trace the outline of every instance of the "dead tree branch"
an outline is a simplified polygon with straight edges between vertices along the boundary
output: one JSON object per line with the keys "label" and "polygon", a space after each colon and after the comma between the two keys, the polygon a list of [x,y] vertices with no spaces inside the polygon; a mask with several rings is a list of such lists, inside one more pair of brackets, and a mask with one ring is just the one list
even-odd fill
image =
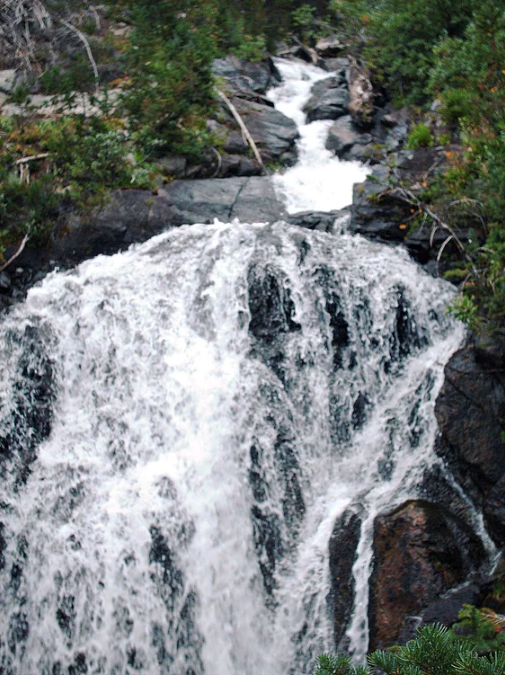
{"label": "dead tree branch", "polygon": [[[378,195],[380,197],[387,194],[398,198],[402,201],[410,205],[415,207],[428,216],[429,219],[434,223],[436,227],[443,229],[451,235],[449,240],[453,240],[464,257],[471,266],[475,278],[479,279],[480,275],[473,261],[466,248],[459,238],[453,227],[452,227],[439,217],[428,205],[424,203],[412,192],[406,188],[402,187],[397,187],[386,190]],[[441,247],[444,249],[448,242],[447,238]],[[437,265],[439,260],[437,256]]]}
{"label": "dead tree branch", "polygon": [[222,99],[229,109],[240,128],[244,138],[249,144],[253,152],[255,157],[263,171],[267,172],[260,154],[254,141],[242,118],[235,107],[225,94],[219,90],[216,90],[219,97]]}
{"label": "dead tree branch", "polygon": [[42,153],[37,155],[24,157],[17,160],[15,161],[16,165],[21,165],[33,161],[47,158],[49,155],[49,153]]}
{"label": "dead tree branch", "polygon": [[28,234],[26,234],[20,244],[18,249],[12,257],[5,263],[0,267],[0,273],[4,271],[22,252],[24,249],[27,242],[29,238]]}
{"label": "dead tree branch", "polygon": [[99,76],[97,66],[94,58],[88,41],[85,35],[78,29],[72,24],[62,19],[60,21],[62,25],[63,25],[71,31],[75,33],[84,45],[90,62],[93,70],[95,81],[95,85],[97,94],[99,90]]}

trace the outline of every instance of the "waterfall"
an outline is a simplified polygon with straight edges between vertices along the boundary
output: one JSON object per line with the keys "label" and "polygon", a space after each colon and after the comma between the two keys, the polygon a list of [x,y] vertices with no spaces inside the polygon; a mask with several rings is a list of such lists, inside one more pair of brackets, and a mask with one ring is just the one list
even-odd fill
{"label": "waterfall", "polygon": [[444,311],[454,292],[446,282],[431,278],[409,260],[407,253],[343,233],[337,237],[284,224],[217,224],[179,227],[112,257],[100,256],[67,273],[53,272],[1,321],[0,466],[2,480],[0,538],[0,671],[6,675],[56,675],[83,673],[169,675],[282,675],[308,673],[315,655],[333,648],[333,629],[327,606],[330,589],[328,543],[336,518],[356,502],[364,512],[358,559],[354,568],[356,595],[354,617],[348,633],[351,651],[359,655],[367,648],[366,602],[373,516],[414,495],[424,469],[435,461],[433,446],[437,428],[433,409],[446,361],[462,341],[463,331]]}

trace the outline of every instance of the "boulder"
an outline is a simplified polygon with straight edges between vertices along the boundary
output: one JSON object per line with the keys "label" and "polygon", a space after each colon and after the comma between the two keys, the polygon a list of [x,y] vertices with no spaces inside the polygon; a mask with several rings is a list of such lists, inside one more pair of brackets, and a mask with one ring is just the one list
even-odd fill
{"label": "boulder", "polygon": [[334,152],[339,158],[350,159],[355,159],[359,158],[359,154],[352,155],[353,146],[363,146],[370,145],[373,139],[371,135],[367,133],[361,133],[355,125],[350,115],[341,116],[330,128],[326,142],[326,148]]}
{"label": "boulder", "polygon": [[336,57],[342,52],[345,47],[342,43],[337,35],[332,35],[327,37],[321,38],[316,44],[315,49],[318,54],[324,58],[329,57]]}
{"label": "boulder", "polygon": [[235,154],[247,154],[249,150],[249,146],[247,142],[242,137],[241,133],[235,131],[231,131],[226,138],[223,145],[223,149],[226,153]]}
{"label": "boulder", "polygon": [[464,347],[452,357],[445,369],[445,381],[436,403],[436,416],[441,431],[436,451],[449,463],[456,477],[481,508],[489,532],[499,546],[505,547],[505,446],[502,435],[505,424],[505,361],[500,361],[500,342],[494,347],[491,339],[490,359],[487,355],[486,345],[480,344],[476,350],[473,346]]}
{"label": "boulder", "polygon": [[401,243],[406,235],[406,230],[401,227],[410,216],[410,207],[389,192],[390,188],[389,180],[390,174],[390,169],[382,165],[377,165],[368,179],[363,184],[356,184],[353,188],[353,198],[350,231],[354,233],[358,233],[372,240]]}
{"label": "boulder", "polygon": [[287,220],[290,224],[312,230],[322,231],[328,233],[333,233],[335,229],[346,229],[350,218],[350,209],[347,207],[343,209],[330,212],[317,212],[313,211],[303,212],[287,216]]}
{"label": "boulder", "polygon": [[419,184],[426,180],[426,176],[433,176],[440,172],[447,163],[446,148],[439,146],[435,147],[424,147],[414,150],[404,150],[394,154],[396,167],[400,180],[407,181],[410,185]]}
{"label": "boulder", "polygon": [[389,129],[384,140],[384,144],[388,152],[395,152],[404,148],[408,138],[409,133],[408,130],[408,123],[397,124],[394,128]]}
{"label": "boulder", "polygon": [[235,94],[249,94],[247,93],[264,94],[270,88],[274,86],[280,82],[282,78],[272,59],[269,58],[261,62],[252,62],[239,59],[234,56],[230,55],[224,58],[215,59],[213,63],[213,71],[215,75],[226,79],[228,87]]}
{"label": "boulder", "polygon": [[216,171],[217,177],[221,178],[225,178],[233,176],[262,176],[263,170],[257,160],[245,156],[230,154],[222,156],[220,165]]}
{"label": "boulder", "polygon": [[291,166],[296,160],[296,141],[299,135],[295,122],[279,111],[252,101],[234,98],[233,103],[242,117],[250,133],[256,144],[264,162],[280,162]]}
{"label": "boulder", "polygon": [[177,156],[173,155],[159,158],[156,162],[157,165],[163,175],[172,178],[181,178],[185,176],[188,164],[187,158],[183,156]]}
{"label": "boulder", "polygon": [[321,60],[315,50],[300,43],[296,45],[289,47],[285,45],[281,45],[277,52],[277,56],[285,58],[293,58],[301,60],[314,65],[320,66]]}
{"label": "boulder", "polygon": [[335,73],[335,75],[342,79],[342,82],[347,82],[347,71],[349,67],[349,59],[346,57],[340,57],[336,58],[328,58],[322,59],[318,65],[324,70]]}
{"label": "boulder", "polygon": [[372,133],[376,138],[378,143],[382,144],[388,152],[396,152],[403,149],[408,137],[409,125],[409,114],[406,109],[396,110],[389,106],[385,109],[380,109],[376,110],[376,124]]}
{"label": "boulder", "polygon": [[404,503],[392,512],[377,517],[374,524],[374,565],[370,583],[369,619],[370,631],[370,651],[405,642],[413,636],[413,629],[422,610],[453,588],[465,581],[471,572],[476,570],[485,559],[484,549],[480,541],[463,522],[442,506],[421,500],[413,500]]}
{"label": "boulder", "polygon": [[317,120],[336,119],[345,114],[347,110],[349,99],[347,88],[339,75],[316,82],[312,88],[311,93],[311,97],[304,107],[304,111],[307,115],[307,122],[311,122]]}
{"label": "boulder", "polygon": [[159,192],[163,204],[159,208],[166,218],[166,224],[173,226],[197,223],[211,223],[215,218],[227,222],[237,218],[244,222],[273,222],[282,218],[285,214],[284,207],[276,197],[271,179],[267,177],[238,178],[185,181],[176,180]]}

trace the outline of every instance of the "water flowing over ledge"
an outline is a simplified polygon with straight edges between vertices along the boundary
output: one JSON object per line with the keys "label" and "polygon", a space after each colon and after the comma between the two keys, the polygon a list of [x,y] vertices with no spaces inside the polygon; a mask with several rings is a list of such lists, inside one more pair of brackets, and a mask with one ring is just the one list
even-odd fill
{"label": "water flowing over ledge", "polygon": [[433,408],[447,359],[460,343],[463,331],[444,314],[452,289],[444,282],[431,279],[410,262],[405,253],[346,235],[335,237],[282,225],[223,225],[182,227],[122,254],[90,260],[68,274],[51,274],[1,325],[3,464],[1,580],[3,588],[0,659],[5,674],[74,672],[233,675],[306,673],[315,654],[333,647],[333,628],[328,613],[328,540],[337,516],[357,501],[365,509],[358,560],[354,569],[357,599],[349,640],[357,655],[367,648],[366,610],[372,521],[376,513],[411,496],[425,467],[435,461],[432,449],[436,428]]}

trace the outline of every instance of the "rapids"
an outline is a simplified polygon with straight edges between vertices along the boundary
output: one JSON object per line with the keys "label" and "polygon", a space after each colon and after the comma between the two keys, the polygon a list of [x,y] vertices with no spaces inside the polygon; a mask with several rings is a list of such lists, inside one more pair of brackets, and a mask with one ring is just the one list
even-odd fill
{"label": "rapids", "polygon": [[[365,512],[355,573],[356,601],[348,638],[350,651],[359,657],[367,647],[367,585],[370,569],[373,516],[414,495],[425,468],[436,462],[433,449],[436,427],[434,404],[447,360],[461,342],[464,330],[444,312],[453,292],[446,282],[431,278],[410,261],[406,253],[343,233],[333,236],[281,224],[221,224],[178,227],[120,254],[95,258],[66,273],[53,272],[1,321],[0,468],[2,479],[0,539],[0,671],[6,675],[56,675],[83,673],[167,675],[298,675],[309,673],[314,656],[333,647],[333,631],[327,605],[330,591],[328,542],[336,519],[349,505],[360,503]],[[312,130],[302,137],[301,164],[277,179],[287,193],[290,179],[301,183],[297,194],[287,199],[291,209],[332,209],[350,202],[350,182],[367,171],[324,157],[306,181],[295,172],[310,174]],[[338,169],[331,182],[343,181],[334,200],[323,180],[330,164]],[[322,76],[309,67],[296,66],[304,86]],[[314,123],[314,134],[319,140],[325,123]],[[279,88],[276,104],[287,95]]]}

